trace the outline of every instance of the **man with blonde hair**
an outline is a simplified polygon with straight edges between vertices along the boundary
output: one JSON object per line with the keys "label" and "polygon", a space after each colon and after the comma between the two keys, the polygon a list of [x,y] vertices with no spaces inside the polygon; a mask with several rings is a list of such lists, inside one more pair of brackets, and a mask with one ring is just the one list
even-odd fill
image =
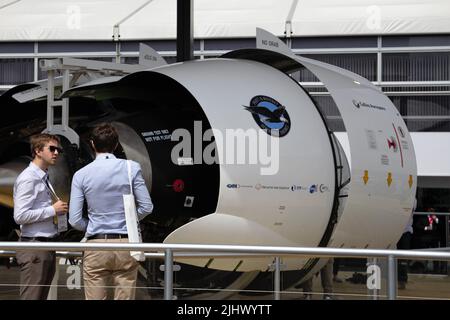
{"label": "man with blonde hair", "polygon": [[[18,177],[14,186],[14,219],[21,228],[20,242],[42,242],[53,241],[58,233],[55,216],[67,213],[68,205],[57,197],[50,183],[48,176],[48,168],[56,164],[57,159],[62,150],[59,146],[60,141],[58,136],[44,133],[35,135],[30,138],[31,153],[34,158],[29,165]],[[55,251],[18,250],[16,256],[20,269],[20,298],[24,300],[43,300],[47,298],[51,283],[55,273],[56,263]]]}

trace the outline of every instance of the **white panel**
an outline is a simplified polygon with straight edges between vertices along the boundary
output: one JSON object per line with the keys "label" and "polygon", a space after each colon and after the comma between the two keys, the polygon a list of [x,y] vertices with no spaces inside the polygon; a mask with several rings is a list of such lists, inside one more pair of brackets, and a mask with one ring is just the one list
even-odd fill
{"label": "white panel", "polygon": [[[277,70],[257,62],[222,59],[209,59],[158,68],[154,71],[168,75],[186,87],[202,107],[212,127],[226,133],[227,129],[254,130],[263,137],[270,137],[259,128],[251,113],[245,109],[254,97],[263,95],[273,98],[285,107],[290,118],[290,130],[285,136],[278,138],[280,151],[278,172],[273,175],[261,175],[261,169],[268,166],[260,165],[242,165],[222,163],[220,167],[220,188],[219,201],[216,212],[235,216],[256,223],[282,237],[284,245],[317,246],[323,235],[330,217],[334,193],[334,168],[329,137],[319,113],[306,93],[290,78]],[[167,238],[166,242],[178,241],[201,243],[236,243],[252,245],[273,245],[270,237],[259,243],[260,238],[253,234],[259,231],[249,229],[248,233],[236,234],[231,226],[216,224],[228,232],[230,238],[226,239],[219,236],[220,230],[209,229],[206,236],[201,232],[192,232],[191,227],[198,231],[196,221],[177,230]],[[193,239],[189,235],[196,234],[197,238]],[[219,153],[226,158],[219,147]],[[214,213],[210,219],[214,221]]]}
{"label": "white panel", "polygon": [[[417,175],[420,177],[450,177],[450,133],[446,132],[410,132],[415,151],[417,163]],[[351,162],[350,149],[347,134],[344,132],[337,132],[335,134],[339,140],[350,162]]]}
{"label": "white panel", "polygon": [[447,177],[450,176],[450,132],[413,132],[411,134],[417,156],[418,176],[443,176]]}
{"label": "white panel", "polygon": [[406,223],[411,213],[417,184],[417,170],[413,144],[405,123],[392,103],[388,98],[370,85],[358,82],[356,77],[350,77],[346,74],[338,73],[336,68],[332,68],[315,61],[299,57],[298,60],[317,76],[324,84],[331,94],[342,116],[348,135],[352,162],[350,190],[345,209],[334,235],[334,240],[331,245],[339,246],[343,243],[347,246],[379,248],[394,247],[402,232],[402,228]]}
{"label": "white panel", "polygon": [[[276,246],[297,246],[297,244],[283,235],[265,227],[251,220],[236,216],[225,214],[216,213],[200,218],[181,227],[175,232],[168,236],[165,243],[212,243],[209,239],[214,239],[213,243],[220,243],[232,245],[243,245],[247,243],[252,243]],[[238,271],[243,271],[260,270],[265,271],[272,262],[274,257],[261,257],[259,258],[238,258],[234,259],[216,258],[210,263],[209,268],[218,269],[233,270],[239,265]],[[199,266],[205,266],[208,262],[209,258],[201,259],[196,258],[194,259],[177,259],[177,261],[191,264]],[[289,268],[293,269],[298,268],[304,264],[306,260],[297,257],[289,260]],[[288,259],[283,259],[283,263],[287,263]],[[246,261],[240,262],[242,260]]]}
{"label": "white panel", "polygon": [[391,101],[365,78],[343,69],[290,53],[282,41],[264,30],[258,30],[257,47],[282,53],[299,62],[319,78],[331,94],[341,114],[347,131],[351,157],[351,181],[344,211],[336,227],[330,246],[363,247],[379,248],[394,247],[399,238],[412,210],[417,184],[417,169],[413,143],[404,121]]}

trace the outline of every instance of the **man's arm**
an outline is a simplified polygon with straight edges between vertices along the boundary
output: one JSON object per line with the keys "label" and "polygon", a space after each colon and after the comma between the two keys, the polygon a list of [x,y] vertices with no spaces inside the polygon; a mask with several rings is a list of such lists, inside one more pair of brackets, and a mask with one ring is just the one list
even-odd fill
{"label": "man's arm", "polygon": [[85,231],[87,227],[88,223],[87,219],[82,217],[82,213],[84,202],[85,197],[77,174],[75,174],[72,181],[69,208],[69,223],[76,229],[81,231]]}
{"label": "man's arm", "polygon": [[16,187],[14,191],[14,219],[16,223],[21,225],[33,223],[43,221],[55,216],[56,213],[54,207],[50,205],[46,207],[35,209],[31,209],[36,198],[37,194],[36,187],[34,181],[27,179],[29,180],[19,181],[17,182]]}
{"label": "man's arm", "polygon": [[152,212],[154,207],[152,202],[147,188],[143,177],[140,165],[137,163],[137,171],[136,175],[133,180],[133,190],[136,202],[136,208],[139,220],[141,220]]}

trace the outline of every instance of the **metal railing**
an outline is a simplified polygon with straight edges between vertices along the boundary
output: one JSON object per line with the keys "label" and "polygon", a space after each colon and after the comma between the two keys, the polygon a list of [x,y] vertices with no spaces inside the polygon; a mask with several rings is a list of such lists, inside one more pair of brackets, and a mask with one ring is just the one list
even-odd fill
{"label": "metal railing", "polygon": [[[164,300],[173,300],[173,259],[180,257],[198,258],[209,257],[238,257],[274,256],[274,300],[280,300],[281,264],[281,257],[290,257],[294,256],[313,257],[372,258],[387,258],[387,295],[389,300],[395,300],[397,283],[396,264],[397,259],[429,259],[450,261],[450,253],[437,251],[360,249],[303,247],[250,246],[224,245],[180,244],[139,243],[102,243],[36,242],[0,242],[0,255],[13,255],[15,250],[27,250],[82,251],[100,250],[105,251],[114,251],[118,250],[129,251],[146,251],[146,258],[153,257],[164,258]],[[66,252],[59,252],[63,255],[71,255]],[[74,255],[80,255],[79,251]]]}

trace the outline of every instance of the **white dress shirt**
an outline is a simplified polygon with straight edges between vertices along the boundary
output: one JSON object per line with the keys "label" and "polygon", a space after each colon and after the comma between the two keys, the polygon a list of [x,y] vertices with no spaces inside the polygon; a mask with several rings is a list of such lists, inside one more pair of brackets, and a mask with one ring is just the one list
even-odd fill
{"label": "white dress shirt", "polygon": [[19,175],[15,182],[13,191],[14,203],[14,218],[17,224],[21,224],[21,236],[26,237],[54,237],[57,233],[57,226],[53,223],[53,219],[56,213],[52,205],[52,198],[44,179],[48,177],[47,173],[31,162],[27,168]]}

